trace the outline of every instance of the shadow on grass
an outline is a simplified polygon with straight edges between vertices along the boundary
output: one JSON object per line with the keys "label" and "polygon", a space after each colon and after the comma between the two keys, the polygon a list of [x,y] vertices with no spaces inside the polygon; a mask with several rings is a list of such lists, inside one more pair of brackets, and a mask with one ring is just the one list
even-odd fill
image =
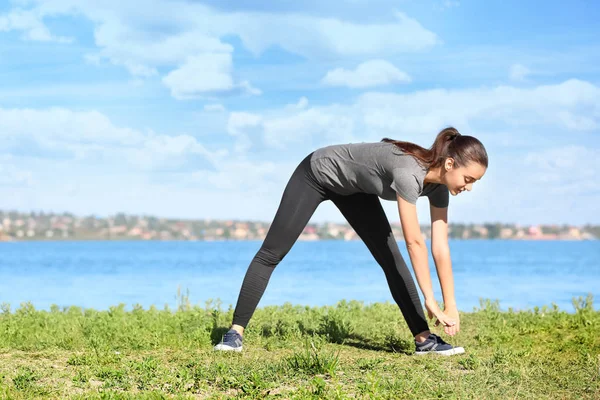
{"label": "shadow on grass", "polygon": [[[414,346],[406,340],[392,338],[388,338],[384,344],[375,343],[371,340],[356,334],[351,334],[343,339],[342,343],[338,343],[338,344],[366,350],[391,353],[399,353],[407,355],[412,355],[414,352]],[[228,327],[214,327],[211,332],[211,339],[212,345],[219,344],[223,336],[229,329]],[[264,335],[267,337],[272,335]],[[285,340],[282,337],[281,340]],[[334,340],[332,343],[336,343]]]}
{"label": "shadow on grass", "polygon": [[229,328],[230,327],[213,327],[212,331],[211,332],[211,341],[213,346],[221,342],[223,336],[228,332]]}
{"label": "shadow on grass", "polygon": [[412,355],[414,352],[414,346],[406,340],[387,340],[385,344],[374,343],[370,340],[355,334],[351,334],[342,344],[345,345],[361,349],[381,352],[394,353],[399,353],[407,355]]}

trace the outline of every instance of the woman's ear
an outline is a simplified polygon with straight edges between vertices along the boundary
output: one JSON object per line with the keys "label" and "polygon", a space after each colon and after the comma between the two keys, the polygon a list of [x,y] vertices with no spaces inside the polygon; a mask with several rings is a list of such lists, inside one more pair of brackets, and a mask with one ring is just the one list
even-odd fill
{"label": "woman's ear", "polygon": [[446,158],[445,163],[445,170],[448,171],[453,168],[454,160],[451,158]]}

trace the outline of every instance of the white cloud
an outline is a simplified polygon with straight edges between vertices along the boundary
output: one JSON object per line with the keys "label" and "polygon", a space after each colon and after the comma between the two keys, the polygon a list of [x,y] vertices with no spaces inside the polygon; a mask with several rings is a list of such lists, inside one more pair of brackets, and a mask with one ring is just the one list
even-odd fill
{"label": "white cloud", "polygon": [[[365,141],[377,141],[385,136],[398,137],[419,142],[422,136],[429,137],[444,127],[452,124],[465,132],[476,132],[476,127],[492,126],[506,131],[546,129],[584,132],[596,130],[600,121],[600,88],[587,82],[576,80],[570,80],[556,85],[547,85],[526,89],[504,86],[492,88],[445,90],[426,90],[405,94],[370,92],[358,96],[354,102],[346,105],[317,106],[309,108],[299,108],[294,105],[266,111],[260,114],[232,113],[228,126],[229,133],[238,136],[245,143],[239,147],[248,150],[252,142],[274,149],[289,149],[301,146],[306,149],[336,142]],[[491,138],[496,142],[506,144],[506,140]]]}
{"label": "white cloud", "polygon": [[[144,212],[164,215],[166,208],[173,209],[173,204],[186,203],[187,216],[194,212],[188,199],[193,199],[203,210],[223,204],[223,198],[249,190],[254,191],[248,199],[249,205],[256,201],[251,198],[261,192],[265,195],[281,180],[291,167],[285,164],[262,161],[258,162],[245,159],[245,154],[232,154],[226,149],[209,149],[195,138],[185,134],[167,135],[115,126],[105,115],[98,112],[79,112],[58,108],[41,110],[0,108],[0,193],[4,206],[25,209],[63,210],[72,212],[89,213],[124,211],[137,213]],[[236,132],[236,127],[246,127],[258,124],[260,119],[247,113],[237,113],[230,118],[232,132]],[[206,198],[220,198],[216,203],[209,203]],[[169,196],[156,195],[168,191]],[[229,193],[220,197],[216,193]]]}
{"label": "white cloud", "polygon": [[[535,126],[556,126],[567,129],[592,130],[600,119],[600,88],[590,83],[572,79],[556,85],[544,85],[529,89],[524,89],[507,86],[500,86],[493,88],[449,90],[428,90],[405,94],[377,93],[367,93],[359,97],[358,103],[364,119],[368,127],[377,129],[383,132],[412,134],[430,132],[440,126],[454,124],[467,127],[474,122],[494,123],[500,126],[524,127]],[[565,112],[572,116],[572,120],[564,119]],[[574,125],[573,120],[580,123]]]}
{"label": "white cloud", "polygon": [[525,158],[525,164],[536,169],[531,184],[537,182],[544,185],[544,191],[549,194],[573,196],[590,192],[600,192],[600,182],[596,179],[597,149],[588,148],[577,145],[568,145],[564,146],[546,148],[528,153]]}
{"label": "white cloud", "polygon": [[[145,212],[155,214],[181,213],[183,217],[199,212],[205,216],[215,216],[223,211],[218,209],[232,192],[238,195],[247,189],[252,191],[245,204],[261,204],[251,196],[266,195],[285,177],[291,167],[284,163],[245,160],[245,155],[230,154],[226,149],[209,149],[195,138],[185,134],[166,135],[115,126],[105,115],[94,111],[80,112],[57,108],[41,110],[0,108],[0,194],[5,208],[36,209],[90,213],[122,211],[136,213]],[[258,124],[256,117],[242,113],[232,118],[232,128]],[[186,203],[185,210],[176,209],[180,203]],[[208,199],[218,199],[212,204]]]}
{"label": "white cloud", "polygon": [[299,109],[304,109],[308,106],[309,102],[307,98],[303,96],[304,97],[301,97],[295,106]]}
{"label": "white cloud", "polygon": [[510,79],[513,81],[524,81],[528,75],[530,75],[531,71],[526,67],[520,64],[513,64],[510,68]]}
{"label": "white cloud", "polygon": [[584,115],[576,115],[572,112],[564,110],[558,112],[557,116],[564,126],[571,130],[578,131],[590,131],[598,129],[599,123],[596,115],[596,118]]}
{"label": "white cloud", "polygon": [[290,113],[286,115],[273,115],[263,121],[263,139],[265,145],[275,149],[283,149],[291,146],[316,147],[329,142],[344,142],[353,140],[354,122],[353,117],[336,112],[334,108],[325,107],[321,108],[312,108]]}
{"label": "white cloud", "polygon": [[126,153],[129,159],[129,162],[143,169],[153,169],[159,167],[165,167],[170,169],[184,166],[188,160],[188,157],[200,157],[207,160],[211,160],[211,155],[209,151],[193,137],[188,135],[180,135],[174,136],[151,134],[143,140],[142,147],[129,149]]}
{"label": "white cloud", "polygon": [[248,127],[254,127],[258,126],[262,122],[262,118],[260,115],[244,112],[232,112],[230,114],[227,126],[228,133],[235,135],[239,133],[243,128]]}
{"label": "white cloud", "polygon": [[260,128],[262,124],[262,116],[245,112],[233,112],[228,115],[227,130],[229,134],[237,139],[234,147],[235,153],[244,153],[249,150],[252,145],[252,141],[249,136],[254,136],[253,132]]}
{"label": "white cloud", "polygon": [[0,15],[0,32],[5,31],[10,31],[15,30],[23,32],[22,38],[25,40],[38,41],[52,41],[62,43],[69,43],[74,40],[71,38],[52,35],[48,29],[44,24],[42,20],[43,16],[40,12],[20,9],[14,9],[4,15]]}
{"label": "white cloud", "polygon": [[246,152],[256,143],[271,149],[287,149],[294,146],[306,149],[330,142],[353,140],[354,121],[352,117],[344,114],[345,110],[336,110],[336,107],[302,108],[292,105],[268,112],[264,115],[242,112],[231,112],[226,131],[237,139],[235,147],[237,152]]}
{"label": "white cloud", "polygon": [[218,37],[211,37],[200,30],[195,29],[185,32],[169,34],[164,34],[149,27],[145,29],[138,26],[134,27],[112,17],[101,22],[96,29],[95,34],[96,44],[101,50],[95,55],[87,55],[91,59],[107,59],[117,65],[124,65],[133,75],[146,77],[158,74],[155,67],[168,67],[176,65],[182,65],[190,61],[190,58],[230,53],[234,50],[231,45],[221,42]]}
{"label": "white cloud", "polygon": [[281,178],[281,166],[276,163],[267,161],[261,162],[256,162],[241,160],[232,160],[221,165],[219,170],[215,172],[211,171],[197,171],[191,174],[187,179],[189,184],[207,183],[216,189],[230,192],[239,193],[245,190],[250,189],[260,190],[264,185],[265,181],[274,177]]}
{"label": "white cloud", "polygon": [[[230,24],[238,24],[238,26],[228,25],[229,29],[240,35],[245,46],[255,54],[259,54],[271,46],[278,45],[291,52],[310,58],[332,57],[330,55],[345,56],[353,56],[383,54],[393,54],[416,51],[431,47],[440,42],[436,35],[423,27],[415,20],[399,12],[395,12],[396,23],[360,24],[332,18],[318,18],[292,14],[284,15],[262,14],[240,15],[230,19]],[[237,18],[244,19],[244,24]]]}
{"label": "white cloud", "polygon": [[[562,173],[566,175],[574,175],[572,171],[577,170],[577,175],[582,175],[581,177],[586,179],[595,175],[595,170],[592,166],[596,161],[596,154],[593,150],[583,146],[577,145],[566,145],[568,146],[552,147],[528,153],[525,159],[526,164],[536,167],[546,172],[555,173]],[[586,165],[582,165],[582,162],[587,162],[587,166],[593,168],[585,168]]]}
{"label": "white cloud", "polygon": [[[221,12],[198,3],[182,1],[155,1],[152,6],[139,13],[141,3],[110,0],[92,3],[73,0],[35,0],[22,5],[33,6],[26,13],[31,20],[24,25],[41,32],[49,32],[44,23],[44,18],[62,15],[85,16],[95,24],[95,41],[100,51],[85,56],[88,61],[96,63],[105,60],[124,67],[135,77],[151,77],[159,74],[160,68],[175,68],[165,79],[174,96],[181,98],[194,97],[201,93],[230,93],[232,88],[244,93],[259,94],[259,90],[242,78],[240,84],[233,83],[231,67],[226,67],[225,62],[211,57],[233,52],[233,47],[220,39],[226,36],[235,35],[240,37],[245,47],[256,55],[273,46],[278,46],[290,52],[309,58],[329,58],[333,56],[365,56],[377,54],[394,54],[426,49],[439,42],[437,36],[403,13],[394,13],[395,21],[384,23],[356,23],[333,18],[316,17],[291,13],[238,12],[232,13]],[[195,60],[207,57],[218,64],[209,74],[216,79],[213,85],[202,77],[194,76],[193,89],[187,90],[181,81],[200,68]],[[0,29],[17,29],[14,23],[8,24],[8,15],[2,15]],[[170,15],[166,21],[163,15]]]}
{"label": "white cloud", "polygon": [[202,165],[206,168],[214,165],[222,154],[209,151],[194,138],[188,135],[169,136],[117,127],[103,114],[96,112],[75,112],[61,107],[43,110],[21,109],[0,109],[0,150],[23,156],[49,160],[56,159],[82,163],[89,166],[95,165],[108,166],[112,168],[132,168],[142,171],[180,168],[189,165]]}
{"label": "white cloud", "polygon": [[363,88],[398,83],[408,83],[412,79],[404,72],[399,70],[392,64],[384,60],[371,60],[360,64],[355,70],[348,70],[341,68],[337,68],[328,72],[322,80],[323,84],[331,86],[346,86],[352,88]]}
{"label": "white cloud", "polygon": [[244,81],[240,82],[239,87],[241,89],[246,93],[250,94],[251,95],[261,95],[262,91],[259,89],[254,87],[247,81]]}
{"label": "white cloud", "polygon": [[224,93],[231,93],[235,91],[240,91],[252,94],[260,94],[260,91],[254,88],[247,82],[243,82],[240,84],[235,84],[231,76],[232,62],[230,53],[220,53],[210,54],[206,53],[197,56],[191,57],[178,69],[171,72],[163,78],[163,83],[170,88],[172,96],[178,99],[187,99],[199,97],[205,95]]}

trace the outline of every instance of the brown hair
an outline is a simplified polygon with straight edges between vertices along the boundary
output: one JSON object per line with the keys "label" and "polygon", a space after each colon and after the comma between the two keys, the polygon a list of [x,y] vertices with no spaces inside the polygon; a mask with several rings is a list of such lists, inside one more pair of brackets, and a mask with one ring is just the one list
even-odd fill
{"label": "brown hair", "polygon": [[414,143],[384,138],[380,141],[391,143],[395,145],[405,153],[413,156],[424,166],[428,168],[434,168],[442,166],[448,156],[455,160],[455,167],[465,166],[470,162],[475,162],[487,168],[488,166],[488,155],[482,143],[474,137],[462,135],[453,127],[448,127],[439,132],[432,146],[428,150]]}

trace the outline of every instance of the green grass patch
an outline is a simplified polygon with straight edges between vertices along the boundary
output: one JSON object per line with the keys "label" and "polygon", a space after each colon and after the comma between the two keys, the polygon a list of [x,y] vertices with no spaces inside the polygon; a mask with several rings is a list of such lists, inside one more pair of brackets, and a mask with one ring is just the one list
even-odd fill
{"label": "green grass patch", "polygon": [[401,399],[405,398],[484,399],[526,398],[537,399],[600,399],[600,312],[593,309],[593,297],[573,299],[574,312],[567,312],[553,305],[522,311],[501,311],[497,302],[485,300],[471,312],[461,313],[461,333],[450,338],[437,329],[432,329],[451,343],[465,347],[466,354],[452,357],[415,357],[413,339],[397,306],[389,302],[366,305],[362,302],[342,300],[334,306],[312,307],[287,304],[257,309],[244,335],[244,351],[240,353],[213,352],[212,348],[229,328],[233,315],[233,307],[223,310],[219,301],[210,300],[203,306],[193,305],[183,296],[176,309],[134,306],[127,312],[123,303],[106,311],[52,306],[49,311],[37,310],[28,302],[13,311],[7,303],[0,306],[0,398],[15,399],[42,398],[65,399],[225,399],[232,398],[257,399],[270,398],[293,399]]}

